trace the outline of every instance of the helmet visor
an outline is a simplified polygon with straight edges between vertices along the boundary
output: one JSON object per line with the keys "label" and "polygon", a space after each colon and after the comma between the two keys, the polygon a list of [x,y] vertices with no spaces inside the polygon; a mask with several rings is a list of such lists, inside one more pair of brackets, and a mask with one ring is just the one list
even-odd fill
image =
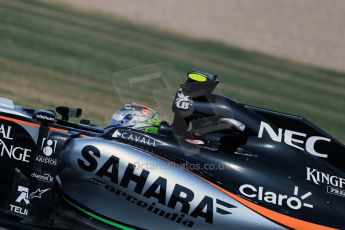
{"label": "helmet visor", "polygon": [[117,111],[113,116],[109,124],[109,126],[129,126],[131,121],[133,118],[133,117],[132,113],[128,113],[128,111],[119,110],[121,111]]}

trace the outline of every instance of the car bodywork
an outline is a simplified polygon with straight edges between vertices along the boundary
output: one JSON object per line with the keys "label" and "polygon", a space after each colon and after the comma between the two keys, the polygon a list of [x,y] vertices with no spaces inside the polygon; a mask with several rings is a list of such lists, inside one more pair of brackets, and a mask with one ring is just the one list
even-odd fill
{"label": "car bodywork", "polygon": [[[80,117],[82,110],[60,107],[55,111],[62,115],[60,120],[56,118],[56,112],[52,110],[37,110],[16,106],[9,99],[0,99],[0,116],[1,214],[1,224],[8,227],[47,228],[102,229],[114,228],[125,229],[296,229],[341,229],[345,227],[344,201],[345,197],[344,145],[303,118],[243,104],[212,92],[219,82],[216,77],[205,73],[193,72],[177,91],[172,110],[176,114],[172,125],[162,123],[159,134],[151,134],[125,127],[115,127],[103,128],[86,123],[74,123],[69,121],[69,117]],[[202,145],[190,143],[190,139],[202,139]]]}

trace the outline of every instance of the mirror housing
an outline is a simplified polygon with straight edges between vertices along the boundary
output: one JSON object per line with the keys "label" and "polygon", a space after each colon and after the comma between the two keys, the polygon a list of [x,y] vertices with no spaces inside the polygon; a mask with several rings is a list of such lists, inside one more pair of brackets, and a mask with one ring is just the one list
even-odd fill
{"label": "mirror housing", "polygon": [[65,106],[60,106],[56,108],[56,112],[62,116],[62,120],[64,121],[68,121],[70,117],[71,118],[80,118],[82,114],[82,109],[80,108],[72,108]]}

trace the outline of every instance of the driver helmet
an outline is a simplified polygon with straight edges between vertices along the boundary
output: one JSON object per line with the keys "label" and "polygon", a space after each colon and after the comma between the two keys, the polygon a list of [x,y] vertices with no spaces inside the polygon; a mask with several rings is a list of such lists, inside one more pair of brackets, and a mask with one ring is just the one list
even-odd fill
{"label": "driver helmet", "polygon": [[109,123],[108,127],[115,126],[128,127],[144,131],[145,132],[156,134],[158,133],[160,123],[161,123],[160,117],[158,113],[152,109],[146,106],[133,103],[131,104],[127,104],[125,105],[114,113]]}

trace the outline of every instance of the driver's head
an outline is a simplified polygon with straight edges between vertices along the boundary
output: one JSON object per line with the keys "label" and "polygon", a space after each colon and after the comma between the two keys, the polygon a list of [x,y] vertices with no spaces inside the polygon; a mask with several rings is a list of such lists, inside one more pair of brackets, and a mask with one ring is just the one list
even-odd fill
{"label": "driver's head", "polygon": [[131,104],[127,104],[113,114],[112,118],[108,126],[115,126],[128,127],[140,130],[147,132],[156,134],[158,131],[160,123],[160,118],[157,112],[150,108],[145,106],[133,103]]}

